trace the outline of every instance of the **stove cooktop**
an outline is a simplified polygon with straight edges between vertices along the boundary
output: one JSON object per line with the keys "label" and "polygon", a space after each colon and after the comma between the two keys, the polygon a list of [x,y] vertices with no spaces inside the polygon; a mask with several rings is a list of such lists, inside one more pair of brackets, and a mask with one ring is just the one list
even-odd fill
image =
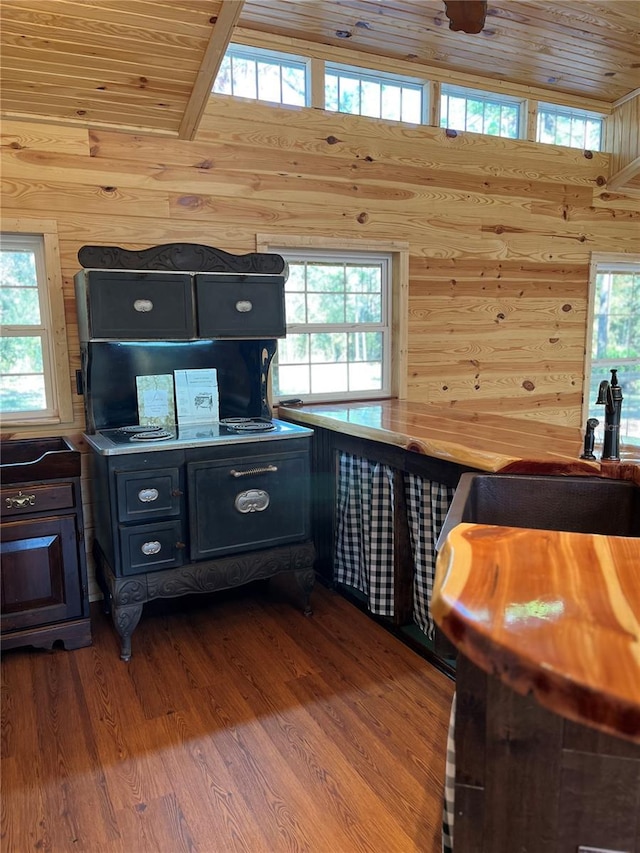
{"label": "stove cooktop", "polygon": [[85,439],[92,448],[102,455],[114,455],[196,447],[210,445],[241,443],[282,439],[307,436],[313,434],[311,429],[275,419],[270,420],[255,418],[233,418],[205,424],[187,426],[177,425],[165,428],[139,425],[132,425],[100,431],[94,434],[84,434]]}

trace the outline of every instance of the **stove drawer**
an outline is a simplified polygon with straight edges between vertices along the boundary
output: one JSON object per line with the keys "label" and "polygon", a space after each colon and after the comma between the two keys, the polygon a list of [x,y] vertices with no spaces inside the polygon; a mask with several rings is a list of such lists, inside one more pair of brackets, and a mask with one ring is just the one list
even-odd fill
{"label": "stove drawer", "polygon": [[129,575],[178,567],[184,564],[185,546],[181,521],[177,520],[151,524],[120,528],[121,575]]}
{"label": "stove drawer", "polygon": [[174,517],[181,515],[182,497],[183,493],[180,487],[180,470],[176,467],[163,469],[138,471],[120,471],[115,473],[118,520],[123,523],[151,521],[156,518]]}
{"label": "stove drawer", "polygon": [[310,536],[309,505],[309,460],[307,451],[284,454],[273,454],[204,462],[187,463],[187,475],[190,516],[190,559],[197,560],[216,557],[225,554],[253,550],[306,539]]}

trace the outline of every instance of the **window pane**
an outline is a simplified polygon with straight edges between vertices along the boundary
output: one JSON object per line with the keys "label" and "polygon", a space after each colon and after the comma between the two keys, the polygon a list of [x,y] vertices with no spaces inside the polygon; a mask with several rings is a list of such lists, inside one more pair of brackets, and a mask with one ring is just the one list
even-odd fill
{"label": "window pane", "polygon": [[246,97],[255,99],[257,96],[256,73],[256,62],[242,58],[232,57],[233,83],[233,94],[240,97]]}
{"label": "window pane", "polygon": [[282,97],[283,103],[298,106],[304,106],[306,103],[306,75],[303,68],[282,67]]}
{"label": "window pane", "polygon": [[306,364],[305,366],[278,366],[277,370],[274,374],[274,385],[275,393],[279,395],[304,394],[309,394],[311,391],[309,368]]}
{"label": "window pane", "polygon": [[3,374],[38,374],[43,373],[43,360],[42,341],[40,336],[3,336],[0,340],[0,369]]}
{"label": "window pane", "polygon": [[305,264],[299,264],[291,263],[289,266],[289,274],[285,286],[285,291],[304,291],[306,287],[305,272]]}
{"label": "window pane", "polygon": [[6,325],[40,325],[41,319],[36,270],[35,254],[30,251],[13,251],[1,250],[0,255],[0,321]]}
{"label": "window pane", "polygon": [[229,56],[225,56],[221,64],[213,89],[214,93],[231,95],[233,93],[232,82],[231,60]]}
{"label": "window pane", "polygon": [[401,116],[401,89],[397,86],[386,84],[382,84],[381,99],[381,117],[390,120],[399,120]]}
{"label": "window pane", "polygon": [[8,375],[0,377],[0,410],[7,413],[24,412],[39,412],[47,410],[44,376],[30,375]]}
{"label": "window pane", "polygon": [[345,392],[349,390],[348,375],[348,368],[345,362],[342,364],[323,364],[319,366],[311,365],[311,393],[318,394],[328,393]]}
{"label": "window pane", "polygon": [[379,83],[370,81],[363,81],[361,95],[362,98],[361,111],[363,115],[371,117],[381,117],[381,87]]}
{"label": "window pane", "polygon": [[308,323],[341,323],[345,322],[345,305],[343,295],[326,294],[308,294]]}
{"label": "window pane", "polygon": [[307,267],[307,289],[310,291],[330,291],[335,292],[344,290],[344,265],[314,264]]}
{"label": "window pane", "polygon": [[383,340],[382,333],[349,333],[348,356],[350,362],[369,361],[371,360],[382,361]]}
{"label": "window pane", "polygon": [[342,362],[347,360],[347,332],[343,333],[315,333],[311,335],[311,363],[327,363]]}
{"label": "window pane", "polygon": [[325,109],[333,111],[338,111],[338,78],[336,74],[325,73]]}
{"label": "window pane", "polygon": [[401,119],[405,122],[410,122],[418,124],[422,122],[422,92],[418,90],[403,87],[402,94],[402,112]]}
{"label": "window pane", "polygon": [[281,365],[286,363],[293,364],[307,363],[309,360],[309,335],[305,334],[289,334],[287,337],[278,341],[277,350],[278,361]]}
{"label": "window pane", "polygon": [[350,389],[365,390],[379,390],[382,386],[382,381],[381,364],[378,362],[358,362],[349,365],[349,385]]}
{"label": "window pane", "polygon": [[364,294],[362,295],[351,295],[347,296],[346,307],[346,318],[348,323],[374,323],[380,321],[382,309],[380,296],[373,294]]}
{"label": "window pane", "polygon": [[298,293],[285,292],[285,302],[287,323],[303,323],[307,321],[306,312],[306,303],[304,294]]}
{"label": "window pane", "polygon": [[339,83],[339,111],[347,113],[360,114],[360,88],[359,81],[348,78],[341,77]]}
{"label": "window pane", "polygon": [[257,70],[258,99],[276,102],[282,102],[281,81],[281,73],[280,66],[271,63],[257,62]]}
{"label": "window pane", "polygon": [[347,266],[347,275],[346,288],[348,292],[371,292],[380,293],[381,289],[381,275],[379,266],[363,267],[365,266],[353,267]]}

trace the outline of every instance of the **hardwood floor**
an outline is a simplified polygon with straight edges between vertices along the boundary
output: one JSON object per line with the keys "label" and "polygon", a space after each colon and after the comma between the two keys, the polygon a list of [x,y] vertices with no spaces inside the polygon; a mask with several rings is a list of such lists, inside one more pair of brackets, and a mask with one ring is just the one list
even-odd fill
{"label": "hardwood floor", "polygon": [[93,618],[94,646],[76,651],[9,650],[2,658],[2,852],[153,853],[275,853],[295,851],[314,853],[435,853],[439,851],[446,728],[454,683],[340,596],[318,585],[313,594],[314,617],[305,618],[276,583],[270,590],[244,588],[226,596],[181,600],[161,609],[149,604],[133,637],[133,657],[128,665],[119,660],[119,646],[110,622],[98,609]]}

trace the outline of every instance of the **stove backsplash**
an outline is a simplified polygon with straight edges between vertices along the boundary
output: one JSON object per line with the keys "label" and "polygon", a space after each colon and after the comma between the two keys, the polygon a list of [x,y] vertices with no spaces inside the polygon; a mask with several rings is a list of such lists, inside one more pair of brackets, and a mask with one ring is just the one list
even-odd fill
{"label": "stove backsplash", "polygon": [[276,350],[276,340],[194,340],[186,342],[95,341],[82,346],[85,413],[88,433],[138,423],[136,376],[173,373],[174,370],[213,368],[217,369],[220,418],[237,417],[253,417],[272,418],[267,396],[267,384],[269,367]]}

